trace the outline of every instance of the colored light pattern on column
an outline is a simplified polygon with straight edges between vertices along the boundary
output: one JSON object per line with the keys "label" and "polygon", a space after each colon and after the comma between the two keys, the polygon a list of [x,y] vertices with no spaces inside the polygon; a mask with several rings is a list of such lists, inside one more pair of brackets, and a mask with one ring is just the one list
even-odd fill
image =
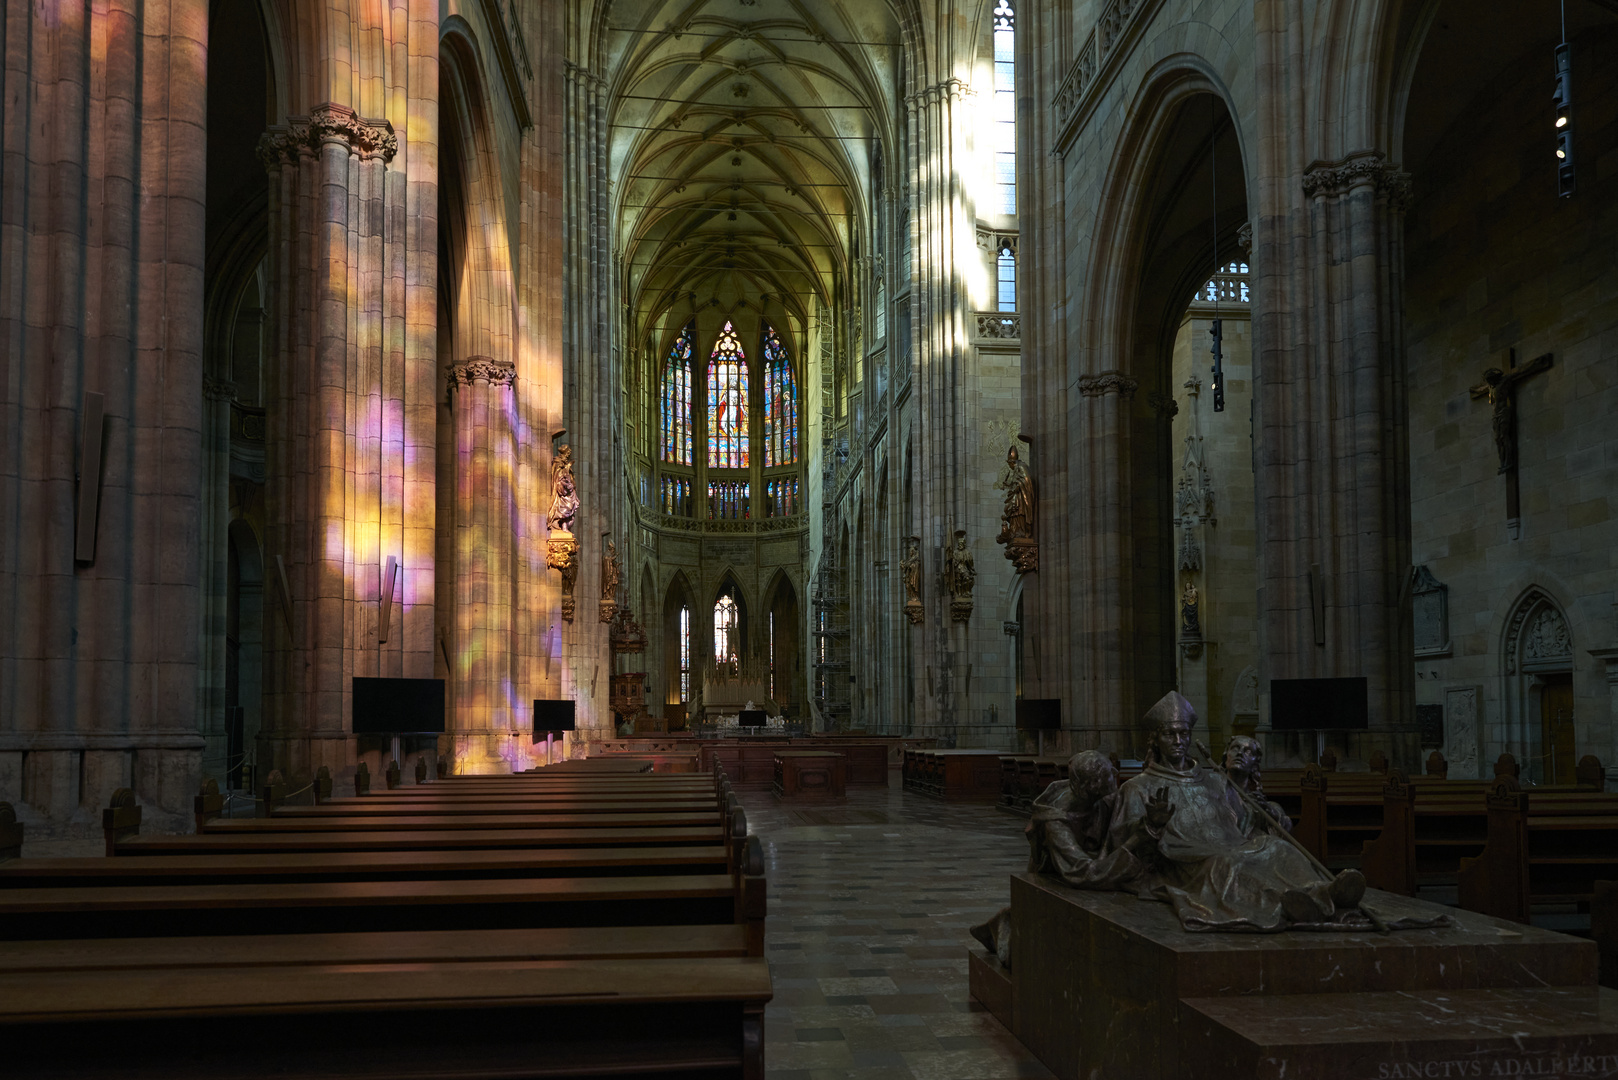
{"label": "colored light pattern on column", "polygon": [[711,355],[707,371],[708,464],[710,468],[748,468],[749,462],[748,411],[748,381],[745,355],[731,321],[727,320]]}
{"label": "colored light pattern on column", "polygon": [[765,391],[764,433],[766,468],[796,464],[798,457],[798,403],[794,369],[787,349],[774,327],[766,323],[763,348]]}
{"label": "colored light pattern on column", "polygon": [[670,463],[688,465],[692,464],[691,365],[694,325],[688,324],[674,343],[666,360],[662,379],[660,416],[663,460]]}

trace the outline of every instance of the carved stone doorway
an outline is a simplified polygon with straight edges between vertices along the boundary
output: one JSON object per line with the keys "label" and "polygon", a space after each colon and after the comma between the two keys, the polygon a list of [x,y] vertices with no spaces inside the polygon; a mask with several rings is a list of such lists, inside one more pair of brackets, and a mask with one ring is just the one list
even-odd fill
{"label": "carved stone doorway", "polygon": [[1560,606],[1543,590],[1531,587],[1514,607],[1506,625],[1504,637],[1504,729],[1501,749],[1510,750],[1532,765],[1535,780],[1541,783],[1571,783],[1577,754],[1572,695],[1573,644],[1567,619]]}

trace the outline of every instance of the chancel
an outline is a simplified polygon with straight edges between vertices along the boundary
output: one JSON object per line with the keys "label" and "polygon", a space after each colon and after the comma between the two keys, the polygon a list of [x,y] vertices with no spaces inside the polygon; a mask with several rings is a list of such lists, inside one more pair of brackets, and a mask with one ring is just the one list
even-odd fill
{"label": "chancel", "polygon": [[1618,542],[1618,1],[1172,0],[539,0],[338,6],[328,0],[152,0],[125,6],[6,0],[0,183],[0,1037],[7,1075],[334,1074],[1203,1077],[1436,1075],[1456,1060],[1489,1076],[1618,1073]]}

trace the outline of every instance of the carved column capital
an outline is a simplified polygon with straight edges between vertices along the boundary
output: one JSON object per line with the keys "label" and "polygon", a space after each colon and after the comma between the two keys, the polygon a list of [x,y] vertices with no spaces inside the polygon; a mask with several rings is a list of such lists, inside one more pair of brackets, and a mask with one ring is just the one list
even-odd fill
{"label": "carved column capital", "polygon": [[471,356],[461,363],[453,365],[448,369],[448,382],[451,392],[461,385],[469,386],[479,380],[494,386],[512,386],[515,381],[515,363],[482,356]]}
{"label": "carved column capital", "polygon": [[1099,397],[1113,393],[1132,399],[1139,385],[1138,380],[1116,371],[1108,371],[1100,374],[1083,376],[1079,379],[1078,386],[1081,395],[1085,397]]}
{"label": "carved column capital", "polygon": [[385,162],[391,161],[398,148],[397,138],[389,120],[361,118],[353,109],[329,101],[314,109],[309,118],[310,143],[317,145],[326,141],[340,141],[346,143],[353,152],[366,159],[379,158]]}
{"label": "carved column capital", "polygon": [[1301,189],[1306,197],[1339,197],[1359,186],[1372,186],[1396,211],[1408,207],[1411,195],[1411,180],[1409,175],[1390,163],[1380,151],[1361,151],[1334,162],[1315,162],[1304,172]]}

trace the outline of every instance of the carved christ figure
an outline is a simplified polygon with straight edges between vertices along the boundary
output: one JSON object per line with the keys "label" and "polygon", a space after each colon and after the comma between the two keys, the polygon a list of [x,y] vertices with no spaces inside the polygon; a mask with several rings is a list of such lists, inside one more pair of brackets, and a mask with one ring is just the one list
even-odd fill
{"label": "carved christ figure", "polygon": [[1473,400],[1487,398],[1493,407],[1492,426],[1499,462],[1498,474],[1507,473],[1516,467],[1515,394],[1519,383],[1532,376],[1547,370],[1552,366],[1552,356],[1547,354],[1537,358],[1521,368],[1506,372],[1498,368],[1489,368],[1484,373],[1482,383],[1469,389]]}
{"label": "carved christ figure", "polygon": [[553,502],[547,515],[550,530],[570,532],[580,506],[573,475],[571,446],[563,444],[554,456],[551,470],[553,490]]}
{"label": "carved christ figure", "polygon": [[1017,446],[1008,447],[1005,469],[997,486],[1006,492],[1001,522],[1001,530],[995,541],[1004,545],[1013,539],[1033,538],[1035,507],[1033,481],[1027,469],[1020,461]]}

